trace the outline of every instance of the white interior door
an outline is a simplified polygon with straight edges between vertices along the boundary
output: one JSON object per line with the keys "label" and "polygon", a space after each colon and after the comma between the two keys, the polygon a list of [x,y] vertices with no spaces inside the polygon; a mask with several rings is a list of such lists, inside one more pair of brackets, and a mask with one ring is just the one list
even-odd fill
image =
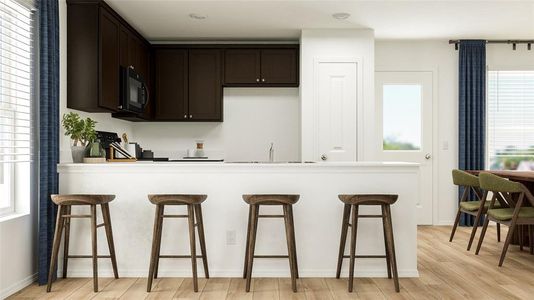
{"label": "white interior door", "polygon": [[419,225],[431,225],[433,221],[433,168],[432,164],[433,108],[433,83],[432,72],[376,72],[375,81],[378,128],[381,143],[379,152],[382,160],[389,161],[415,162],[420,164],[420,180],[421,192],[420,199],[417,205],[417,220]]}
{"label": "white interior door", "polygon": [[356,161],[357,157],[357,90],[358,86],[357,82],[358,66],[356,61],[322,61],[317,62],[315,71],[318,102],[318,159],[325,161]]}

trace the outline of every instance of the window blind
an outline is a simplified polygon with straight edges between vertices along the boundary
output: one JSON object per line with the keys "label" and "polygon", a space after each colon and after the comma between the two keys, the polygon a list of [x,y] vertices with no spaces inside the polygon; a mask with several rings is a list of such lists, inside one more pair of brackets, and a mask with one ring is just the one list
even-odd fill
{"label": "window blind", "polygon": [[32,158],[32,146],[31,131],[33,84],[34,80],[32,76],[33,64],[33,54],[32,41],[33,37],[32,8],[28,1],[0,0],[0,163],[29,162]]}
{"label": "window blind", "polygon": [[487,119],[487,140],[489,167],[493,169],[512,169],[521,168],[521,164],[534,160],[534,71],[488,71],[488,80]]}

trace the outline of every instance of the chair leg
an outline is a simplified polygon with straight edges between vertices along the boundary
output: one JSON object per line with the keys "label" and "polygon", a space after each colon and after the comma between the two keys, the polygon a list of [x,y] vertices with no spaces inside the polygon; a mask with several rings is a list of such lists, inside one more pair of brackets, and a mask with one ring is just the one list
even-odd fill
{"label": "chair leg", "polygon": [[484,222],[480,237],[478,243],[477,248],[475,252],[476,255],[478,255],[481,248],[481,246],[483,242],[485,235],[489,222],[489,218],[486,218]]}
{"label": "chair leg", "polygon": [[53,244],[48,276],[47,292],[51,292],[52,283],[57,263],[58,257],[59,248],[61,240],[61,236],[63,229],[64,223],[62,219],[63,211],[63,206],[59,205],[57,210],[57,214],[55,230]]}
{"label": "chair leg", "polygon": [[158,244],[162,240],[158,239],[159,235],[159,231],[160,227],[159,224],[161,221],[161,209],[162,205],[156,205],[154,221],[153,235],[152,248],[150,261],[148,278],[147,285],[147,292],[151,292],[152,283],[154,276],[155,263],[157,259],[157,254]]}
{"label": "chair leg", "polygon": [[294,254],[293,243],[292,239],[293,239],[291,223],[290,221],[288,205],[284,204],[286,205],[282,205],[283,208],[286,237],[288,252],[289,265],[290,269],[292,288],[293,292],[297,292],[296,283],[296,276],[295,265]]}
{"label": "chair leg", "polygon": [[467,252],[468,250],[469,252],[471,247],[477,231],[482,213],[484,209],[483,207],[480,207],[475,218],[469,241],[467,248]]}
{"label": "chair leg", "polygon": [[501,267],[504,261],[508,247],[511,241],[515,227],[516,223],[514,219],[512,219],[506,238],[501,254],[499,262],[499,267]]}
{"label": "chair leg", "polygon": [[165,205],[160,205],[160,211],[158,227],[157,231],[158,235],[158,241],[157,245],[155,261],[154,270],[154,279],[158,278],[159,266],[161,247],[161,238],[162,234],[163,218],[165,207]]}
{"label": "chair leg", "polygon": [[534,254],[533,235],[532,237],[532,225],[528,225],[529,244],[529,250],[530,254]]}
{"label": "chair leg", "polygon": [[247,278],[248,264],[249,249],[250,237],[252,231],[251,226],[252,222],[253,206],[249,205],[248,223],[247,227],[247,231],[245,255],[244,264],[243,275],[243,279]]}
{"label": "chair leg", "polygon": [[197,224],[199,240],[201,249],[203,265],[204,270],[205,278],[209,278],[209,273],[207,256],[206,245],[204,229],[203,224],[203,219],[201,205],[197,204],[194,208],[197,220]]}
{"label": "chair leg", "polygon": [[523,225],[519,225],[518,227],[519,237],[519,245],[520,251],[523,251],[524,237],[524,230]]}
{"label": "chair leg", "polygon": [[387,232],[388,243],[389,249],[389,255],[391,260],[391,264],[395,289],[396,292],[400,292],[400,288],[399,284],[397,267],[394,241],[394,237],[393,233],[391,213],[390,209],[390,205],[385,205],[385,210],[387,217],[385,218],[387,222],[386,230]]}
{"label": "chair leg", "polygon": [[93,282],[94,292],[98,292],[98,260],[97,255],[98,257],[97,248],[97,234],[96,209],[96,205],[91,205],[91,221],[92,243],[92,253],[93,275]]}
{"label": "chair leg", "polygon": [[247,267],[248,267],[246,279],[246,292],[250,291],[251,280],[255,247],[257,228],[259,209],[259,205],[251,205],[252,207],[251,231],[249,244],[247,245],[248,249],[248,258]]}
{"label": "chair leg", "polygon": [[294,264],[295,274],[297,279],[299,278],[298,263],[296,247],[296,242],[295,229],[293,213],[292,205],[289,205],[288,208],[290,225],[292,229],[291,231],[292,237],[292,246],[293,252]]}
{"label": "chair leg", "polygon": [[[64,249],[63,262],[63,272],[62,277],[65,278],[67,277],[68,261],[69,246],[70,234],[70,225],[71,219],[69,218],[64,218],[64,232],[65,230],[64,237]],[[65,207],[65,213],[68,215],[72,214],[71,213],[71,206],[69,205]]]}
{"label": "chair leg", "polygon": [[348,229],[349,220],[350,216],[351,206],[350,204],[344,204],[344,207],[342,221],[341,233],[339,250],[338,255],[337,269],[336,274],[336,278],[339,279],[340,277],[342,267],[343,259],[345,248]]}
{"label": "chair leg", "polygon": [[356,243],[357,233],[358,211],[358,205],[352,205],[352,213],[351,236],[350,253],[349,274],[348,291],[351,292],[353,291],[353,281],[354,273],[355,257]]}
{"label": "chair leg", "polygon": [[382,218],[383,232],[384,237],[385,249],[386,262],[387,266],[388,278],[390,279],[392,278],[391,269],[391,259],[389,251],[389,246],[387,234],[387,225],[386,227],[387,222],[385,220],[386,216],[385,209],[385,205],[381,205]]}
{"label": "chair leg", "polygon": [[497,223],[496,228],[497,226],[497,241],[500,242],[501,242],[501,232],[500,223]]}
{"label": "chair leg", "polygon": [[198,288],[197,267],[196,250],[195,231],[195,227],[194,212],[193,205],[189,204],[188,206],[187,204],[188,214],[189,228],[190,242],[191,256],[192,268],[193,282],[194,292],[198,292]]}
{"label": "chair leg", "polygon": [[116,256],[114,245],[114,241],[112,231],[112,227],[110,215],[109,205],[110,204],[106,203],[101,205],[102,214],[103,218],[104,224],[108,245],[113,270],[115,279],[119,278],[117,265]]}
{"label": "chair leg", "polygon": [[450,237],[449,242],[452,242],[455,234],[455,232],[459,223],[459,222],[461,215],[461,211],[462,210],[458,209],[452,230]]}

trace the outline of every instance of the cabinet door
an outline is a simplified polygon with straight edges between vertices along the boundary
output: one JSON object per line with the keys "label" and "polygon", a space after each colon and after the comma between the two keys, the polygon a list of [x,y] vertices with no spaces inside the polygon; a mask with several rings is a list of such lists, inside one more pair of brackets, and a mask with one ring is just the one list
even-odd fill
{"label": "cabinet door", "polygon": [[175,49],[170,49],[166,50],[155,50],[155,111],[154,118],[160,120],[186,120],[188,109],[187,103],[188,89],[188,69],[187,50]]}
{"label": "cabinet door", "polygon": [[189,52],[189,119],[195,121],[222,121],[222,92],[221,69],[222,65],[221,56],[221,50],[215,49],[191,49]]}
{"label": "cabinet door", "polygon": [[224,82],[226,85],[257,84],[260,80],[260,50],[256,49],[227,49],[225,53]]}
{"label": "cabinet door", "polygon": [[[112,110],[117,110],[119,103],[120,67],[119,69],[119,36],[120,26],[118,21],[110,14],[105,10],[101,8],[100,27],[101,27],[100,36],[100,88],[99,106]],[[79,70],[79,72],[84,72],[84,70]]]}
{"label": "cabinet door", "polygon": [[297,49],[265,49],[261,51],[261,84],[297,84],[298,78]]}
{"label": "cabinet door", "polygon": [[129,66],[130,61],[129,60],[129,38],[130,34],[128,29],[126,27],[122,26],[120,27],[119,40],[119,56],[120,66],[125,68]]}

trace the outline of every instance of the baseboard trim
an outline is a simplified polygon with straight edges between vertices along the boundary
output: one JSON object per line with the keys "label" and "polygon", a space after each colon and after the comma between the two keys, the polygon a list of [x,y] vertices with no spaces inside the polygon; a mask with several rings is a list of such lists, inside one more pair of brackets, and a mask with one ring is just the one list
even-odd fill
{"label": "baseboard trim", "polygon": [[36,273],[27,277],[27,278],[23,279],[0,291],[0,299],[4,299],[12,295],[30,285],[36,281],[37,279],[37,273]]}
{"label": "baseboard trim", "polygon": [[[315,270],[311,269],[298,270],[300,277],[324,277],[328,278],[335,277],[335,270],[325,270],[319,269]],[[355,270],[355,277],[367,277],[382,278],[387,277],[387,270],[377,269],[375,270]],[[220,277],[224,278],[231,277],[241,277],[243,273],[242,269],[235,269],[233,270],[210,270],[210,277]],[[271,270],[260,270],[252,272],[254,277],[289,277],[289,271]],[[191,277],[191,271],[187,270],[160,270],[158,273],[158,277]],[[143,269],[144,270],[133,270],[123,271],[119,270],[119,277],[145,277],[148,275],[148,271]],[[417,269],[398,269],[399,277],[414,278],[419,277],[419,273]],[[68,277],[92,277],[92,272],[91,268],[86,270],[73,270],[68,272]],[[113,277],[113,273],[111,269],[107,269],[103,270],[99,270],[99,277]],[[198,271],[200,277],[204,276],[201,267]],[[342,274],[343,277],[347,277],[349,272],[345,270]]]}

